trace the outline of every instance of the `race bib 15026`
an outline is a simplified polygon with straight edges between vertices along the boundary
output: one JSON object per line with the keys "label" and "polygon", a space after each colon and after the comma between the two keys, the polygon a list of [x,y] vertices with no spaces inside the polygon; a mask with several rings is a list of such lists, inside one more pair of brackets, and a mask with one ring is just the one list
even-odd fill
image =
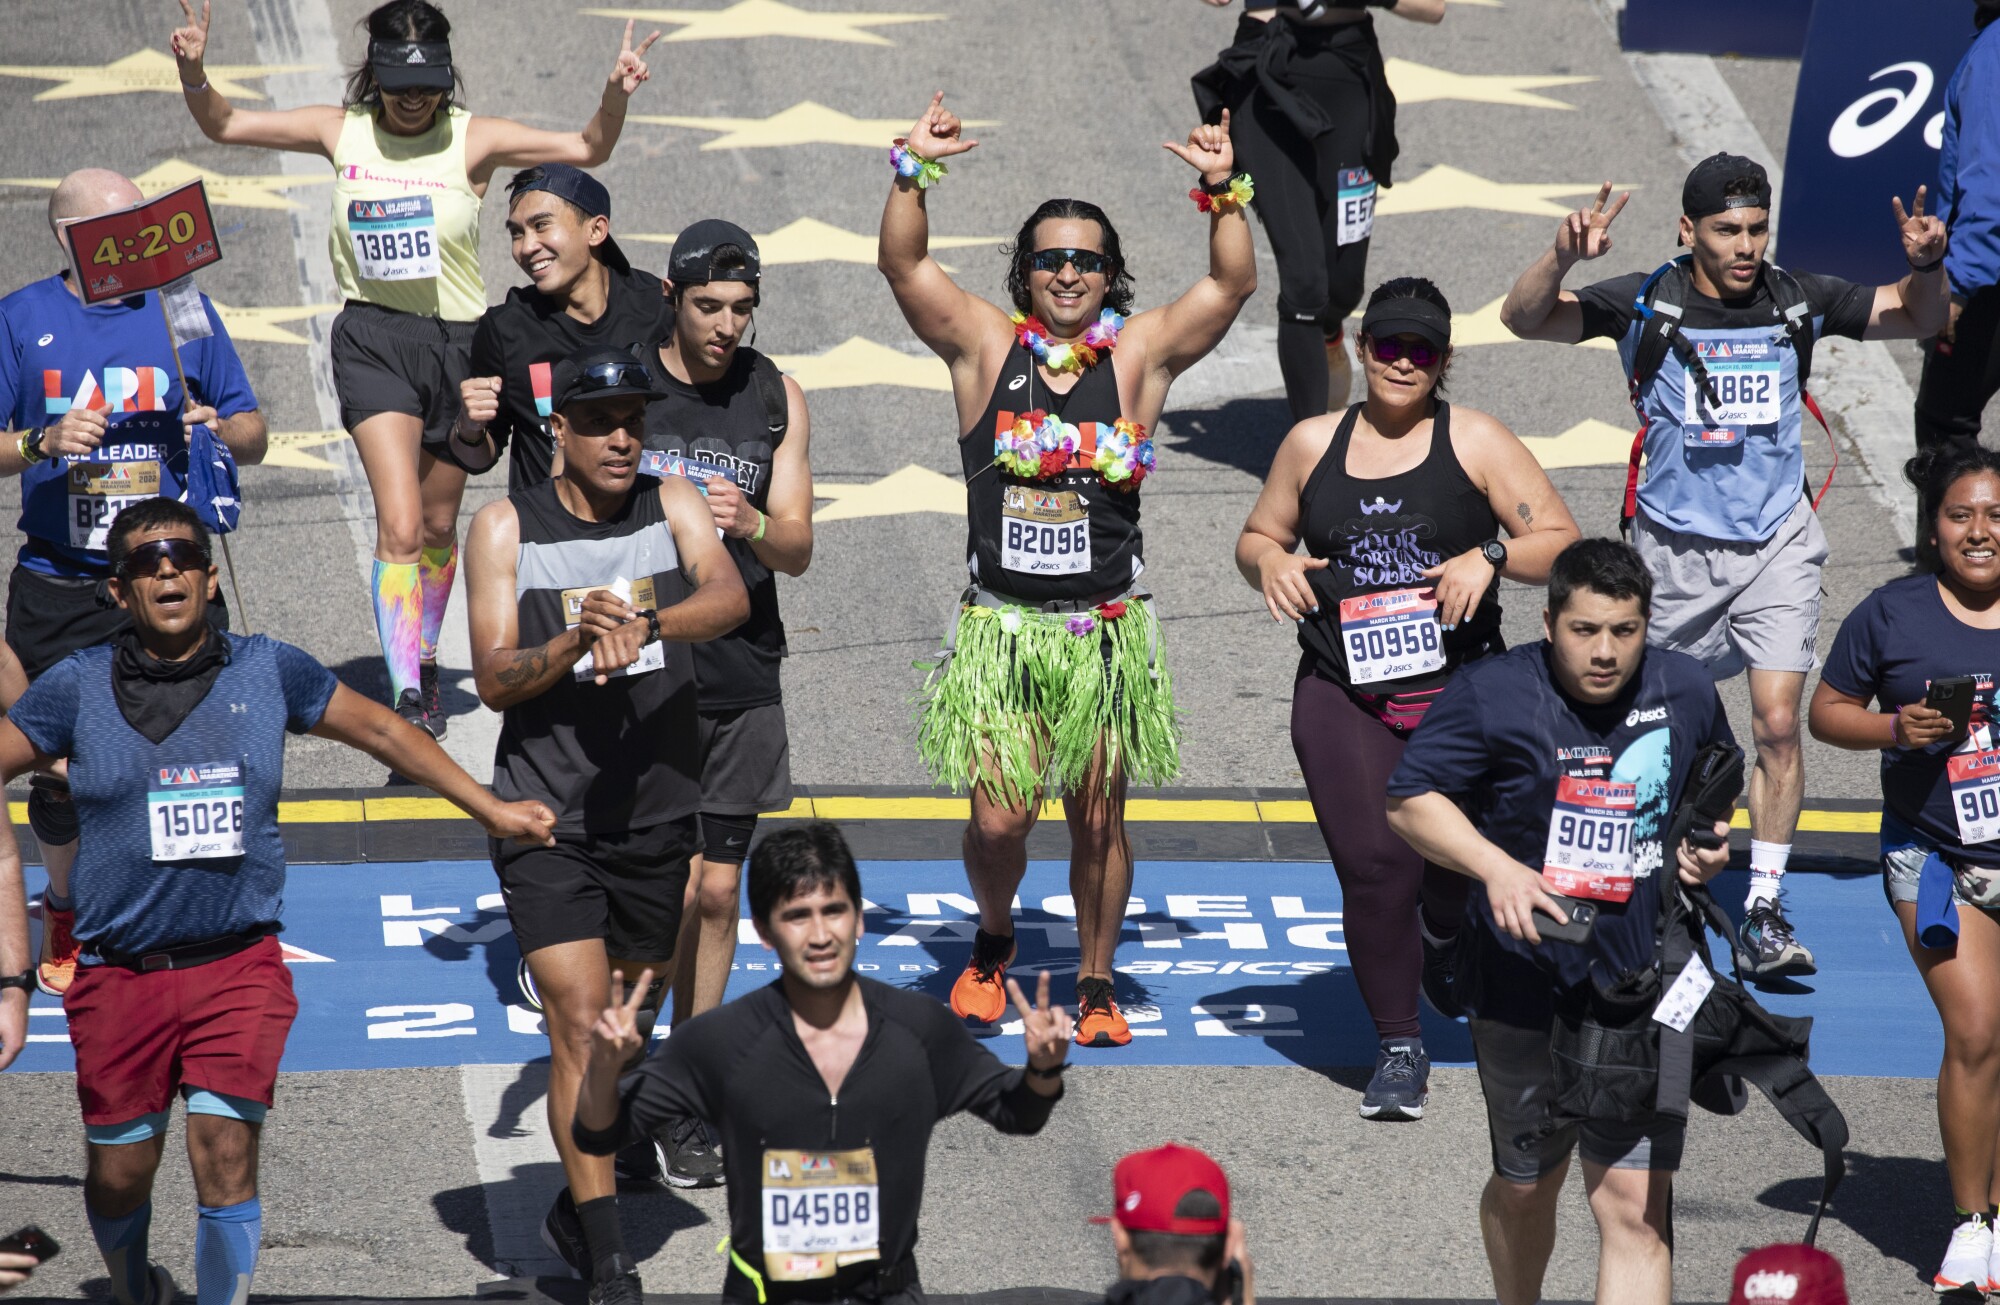
{"label": "race bib 15026", "polygon": [[879,1259],[879,1183],[872,1148],[841,1151],[765,1150],[762,1169],[762,1235],[766,1277],[773,1281],[802,1281],[832,1277],[844,1265]]}
{"label": "race bib 15026", "polygon": [[244,788],[241,767],[234,762],[158,767],[152,774],[147,797],[152,860],[165,863],[243,856],[245,844]]}

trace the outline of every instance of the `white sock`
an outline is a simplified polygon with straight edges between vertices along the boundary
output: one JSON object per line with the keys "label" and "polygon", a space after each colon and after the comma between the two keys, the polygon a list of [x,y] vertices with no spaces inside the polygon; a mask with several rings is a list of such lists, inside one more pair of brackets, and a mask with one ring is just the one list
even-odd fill
{"label": "white sock", "polygon": [[1750,845],[1750,881],[1745,903],[1746,909],[1759,903],[1774,901],[1777,897],[1793,845],[1764,842],[1753,839]]}

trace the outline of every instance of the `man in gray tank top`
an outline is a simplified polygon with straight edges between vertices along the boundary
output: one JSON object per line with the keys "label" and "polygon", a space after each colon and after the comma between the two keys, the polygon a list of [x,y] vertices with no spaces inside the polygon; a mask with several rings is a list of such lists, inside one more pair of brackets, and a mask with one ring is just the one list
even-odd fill
{"label": "man in gray tank top", "polygon": [[[645,403],[659,397],[642,362],[622,350],[600,349],[573,354],[553,369],[551,430],[564,466],[557,476],[488,506],[474,520],[466,553],[474,670],[482,702],[503,715],[493,786],[501,796],[535,796],[556,811],[556,844],[527,857],[495,844],[493,861],[551,1041],[549,1112],[568,1182],[545,1220],[543,1239],[590,1285],[590,1305],[639,1305],[639,1281],[618,1229],[612,1162],[576,1151],[567,1131],[594,1021],[611,999],[615,974],[670,973],[700,801],[692,643],[713,639],[740,624],[750,612],[746,591],[699,492],[687,480],[639,475]],[[644,997],[648,1031],[665,985],[655,983]]]}

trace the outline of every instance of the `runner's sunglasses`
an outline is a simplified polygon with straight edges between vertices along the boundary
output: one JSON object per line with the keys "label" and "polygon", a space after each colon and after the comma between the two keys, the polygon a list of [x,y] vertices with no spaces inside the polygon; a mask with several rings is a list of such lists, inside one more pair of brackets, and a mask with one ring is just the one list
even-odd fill
{"label": "runner's sunglasses", "polygon": [[150,541],[131,550],[120,566],[120,576],[127,580],[157,577],[163,561],[170,561],[177,573],[206,570],[213,564],[209,553],[191,539],[174,537]]}
{"label": "runner's sunglasses", "polygon": [[620,387],[632,387],[644,390],[652,389],[650,378],[643,364],[637,361],[627,362],[614,361],[595,365],[584,370],[575,385],[573,396],[580,397]]}
{"label": "runner's sunglasses", "polygon": [[1065,264],[1073,264],[1080,275],[1086,275],[1109,272],[1110,260],[1105,254],[1091,250],[1071,248],[1049,248],[1034,251],[1030,257],[1030,265],[1034,270],[1053,273],[1059,272]]}
{"label": "runner's sunglasses", "polygon": [[1378,362],[1391,365],[1398,360],[1407,357],[1413,366],[1420,369],[1431,367],[1439,361],[1441,353],[1435,346],[1423,341],[1407,341],[1394,337],[1379,339],[1371,339],[1371,349]]}

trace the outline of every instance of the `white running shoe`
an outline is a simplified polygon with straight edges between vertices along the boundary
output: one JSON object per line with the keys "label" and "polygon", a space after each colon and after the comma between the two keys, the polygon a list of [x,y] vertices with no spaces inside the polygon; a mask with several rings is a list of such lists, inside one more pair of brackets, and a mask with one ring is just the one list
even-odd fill
{"label": "white running shoe", "polygon": [[1972,1215],[1957,1225],[1953,1232],[1942,1264],[1934,1278],[1934,1287],[1938,1294],[1969,1289],[1976,1292],[1985,1292],[1990,1278],[1994,1248],[1994,1228],[1985,1215]]}

